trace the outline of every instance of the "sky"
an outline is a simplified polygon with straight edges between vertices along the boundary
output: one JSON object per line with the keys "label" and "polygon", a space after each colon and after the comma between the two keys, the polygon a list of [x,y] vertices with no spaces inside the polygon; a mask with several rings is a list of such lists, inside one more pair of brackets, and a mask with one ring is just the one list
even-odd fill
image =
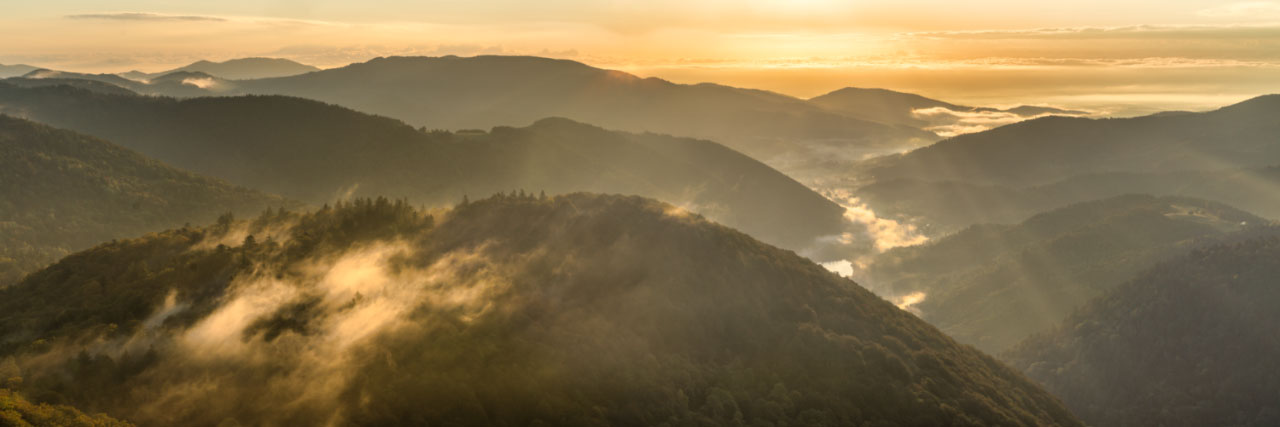
{"label": "sky", "polygon": [[0,64],[23,63],[62,70],[91,72],[158,71],[202,59],[221,60],[251,56],[283,57],[326,68],[388,55],[509,54],[551,56],[683,83],[710,82],[765,89],[807,98],[846,86],[880,87],[913,92],[953,102],[988,105],[1036,104],[1064,106],[1124,115],[1167,109],[1205,109],[1280,90],[1280,1],[1132,0],[1013,1],[867,0],[619,0],[449,0],[439,1],[385,0],[339,1],[264,0],[172,1],[148,0],[0,0]]}

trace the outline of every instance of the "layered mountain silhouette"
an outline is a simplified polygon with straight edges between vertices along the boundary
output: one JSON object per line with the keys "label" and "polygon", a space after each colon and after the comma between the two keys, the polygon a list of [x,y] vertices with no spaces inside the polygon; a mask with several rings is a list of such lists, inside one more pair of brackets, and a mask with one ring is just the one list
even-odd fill
{"label": "layered mountain silhouette", "polygon": [[285,424],[578,425],[821,425],[1081,425],[1058,402],[1015,371],[969,347],[960,345],[915,317],[809,261],[663,203],[635,197],[577,194],[544,198],[506,194],[427,214],[401,202],[362,199],[304,214],[272,211],[251,221],[172,231],[104,245],[75,255],[0,292],[0,357],[15,354],[25,394],[46,401],[59,401],[145,425]]}
{"label": "layered mountain silhouette", "polygon": [[268,208],[295,205],[281,198],[234,186],[222,181],[199,176],[173,168],[102,140],[6,116],[0,114],[0,287],[16,282],[23,274],[44,267],[71,252],[85,249],[101,242],[193,223],[211,222],[222,213],[256,213]]}
{"label": "layered mountain silhouette", "polygon": [[239,80],[290,76],[321,70],[316,67],[299,63],[288,59],[255,57],[234,59],[221,62],[214,62],[203,60],[178,68],[154,73],[147,73],[136,70],[119,74],[123,77],[136,80],[149,80],[177,72],[192,72],[206,74],[229,80]]}
{"label": "layered mountain silhouette", "polygon": [[1276,374],[1274,361],[1280,356],[1280,339],[1276,329],[1280,292],[1275,279],[1280,276],[1280,239],[1274,229],[1257,238],[1205,248],[1154,267],[1085,306],[1052,331],[1025,341],[1004,357],[1061,397],[1085,422],[1100,426],[1154,425],[1177,426],[1222,425],[1254,426],[1275,425],[1280,421],[1275,402],[1280,401],[1280,378]]}
{"label": "layered mountain silhouette", "polygon": [[16,64],[8,65],[0,64],[0,78],[18,77],[39,69],[39,67],[21,64]]}
{"label": "layered mountain silhouette", "polygon": [[978,184],[1000,184],[1021,186],[1050,183],[1087,173],[1145,173],[1268,167],[1280,162],[1280,146],[1274,137],[1280,132],[1280,95],[1267,95],[1209,112],[1151,116],[1122,119],[1098,119],[1050,117],[1027,121],[983,132],[958,136],[902,155],[888,156],[870,161],[861,168],[867,176],[878,181],[906,178],[934,181],[952,180]]}
{"label": "layered mountain silhouette", "polygon": [[893,249],[875,258],[866,279],[877,289],[892,295],[916,295],[920,301],[912,306],[920,316],[953,337],[991,353],[1002,352],[1033,333],[1047,331],[1084,303],[1161,261],[1236,232],[1263,227],[1268,221],[1225,205],[1191,198],[1130,195],[1082,203],[1039,214],[1017,225],[977,225],[925,245]]}
{"label": "layered mountain silhouette", "polygon": [[566,117],[620,130],[657,132],[717,140],[766,162],[797,153],[812,154],[813,146],[835,147],[856,151],[860,148],[917,146],[937,139],[933,134],[908,127],[877,123],[837,114],[795,98],[765,91],[744,89],[712,84],[687,85],[591,67],[574,61],[532,57],[482,56],[465,58],[449,57],[389,57],[299,76],[238,82],[238,92],[292,95],[329,102],[433,128],[457,129],[526,124],[547,116]]}
{"label": "layered mountain silhouette", "polygon": [[920,95],[876,88],[862,88],[848,87],[809,99],[809,102],[846,115],[880,123],[906,125],[921,128],[929,128],[955,124],[959,120],[953,114],[974,113],[1004,113],[1014,116],[1013,119],[1024,119],[1044,115],[1082,116],[1089,112],[1037,106],[1021,106],[1005,109],[963,106],[925,97]]}
{"label": "layered mountain silhouette", "polygon": [[108,139],[180,167],[261,190],[319,204],[341,196],[388,194],[427,204],[450,204],[466,196],[474,197],[518,189],[553,194],[580,191],[645,195],[672,202],[776,244],[799,250],[821,237],[841,232],[843,208],[766,165],[713,142],[657,135],[615,132],[563,119],[542,120],[528,127],[454,133],[417,130],[401,122],[303,99],[273,96],[178,99],[109,95],[68,87],[21,88],[0,83],[0,108],[37,120]]}

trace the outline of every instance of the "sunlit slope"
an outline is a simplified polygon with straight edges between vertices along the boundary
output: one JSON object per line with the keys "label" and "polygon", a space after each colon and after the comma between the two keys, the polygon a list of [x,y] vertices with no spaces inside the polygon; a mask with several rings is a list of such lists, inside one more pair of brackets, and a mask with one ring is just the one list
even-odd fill
{"label": "sunlit slope", "polygon": [[894,249],[877,257],[868,273],[875,286],[897,296],[921,292],[925,299],[913,306],[922,317],[956,339],[992,353],[1001,352],[1031,334],[1048,330],[1085,302],[1157,262],[1233,232],[1263,226],[1265,220],[1227,206],[1197,199],[1130,195],[1073,205],[1041,214],[1016,225],[977,225],[927,245]]}
{"label": "sunlit slope", "polygon": [[303,215],[273,213],[248,223],[176,231],[102,246],[72,256],[0,294],[0,352],[20,355],[30,396],[64,400],[144,424],[336,424],[585,425],[773,424],[778,425],[1079,425],[1055,399],[995,360],[951,340],[927,324],[813,263],[668,205],[641,198],[579,194],[549,198],[503,196],[477,201],[431,216],[399,203],[363,200]]}
{"label": "sunlit slope", "polygon": [[978,133],[958,136],[906,154],[878,159],[862,166],[866,175],[876,180],[910,178],[931,181],[954,180],[972,183],[1009,184],[1019,186],[1050,183],[1080,174],[1111,172],[1165,172],[1265,167],[1280,164],[1280,119],[1280,95],[1268,95],[1205,113],[1166,114],[1124,119],[1095,119],[1052,117],[1024,122]]}
{"label": "sunlit slope", "polygon": [[103,415],[87,415],[74,408],[63,405],[53,405],[32,403],[20,395],[4,388],[0,388],[0,423],[6,426],[21,427],[130,427],[132,424],[114,419]]}
{"label": "sunlit slope", "polygon": [[1023,342],[1004,357],[1063,398],[1085,421],[1101,426],[1157,425],[1174,426],[1264,426],[1280,424],[1276,403],[1280,401],[1280,380],[1274,364],[1280,356],[1279,312],[1280,302],[1280,240],[1272,229],[1269,237],[1207,248],[1156,266],[1092,302],[1066,320],[1054,331]]}
{"label": "sunlit slope", "polygon": [[0,288],[15,281],[23,274],[42,267],[73,251],[81,250],[103,241],[181,225],[187,222],[208,222],[225,212],[247,213],[289,204],[283,198],[264,194],[173,168],[103,140],[6,116],[0,114]]}
{"label": "sunlit slope", "polygon": [[929,181],[918,179],[899,179],[877,182],[860,188],[854,192],[863,201],[874,207],[878,214],[914,224],[927,234],[940,235],[955,232],[973,224],[986,223],[1017,223],[1037,213],[1076,203],[1127,194],[1147,194],[1191,197],[1221,202],[1270,219],[1280,218],[1280,167],[1273,166],[1260,168],[1140,173],[1119,172],[1082,174],[1049,184],[1026,187],[996,184],[976,184],[959,181]]}
{"label": "sunlit slope", "polygon": [[796,249],[804,248],[816,238],[840,231],[842,208],[764,164],[712,142],[655,135],[614,132],[562,119],[543,120],[524,128],[499,127],[490,132],[453,133],[420,131],[398,121],[298,98],[263,96],[185,99],[106,95],[65,87],[21,88],[0,84],[0,106],[34,119],[103,137],[175,165],[251,187],[317,203],[343,196],[387,194],[424,204],[451,204],[466,195],[473,197],[519,189],[553,194],[580,191],[645,195],[684,206],[773,243]]}

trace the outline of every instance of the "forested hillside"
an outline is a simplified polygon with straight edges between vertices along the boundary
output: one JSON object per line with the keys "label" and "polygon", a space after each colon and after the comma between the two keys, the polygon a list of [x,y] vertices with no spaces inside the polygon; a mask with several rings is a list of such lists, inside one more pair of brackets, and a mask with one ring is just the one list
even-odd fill
{"label": "forested hillside", "polygon": [[1159,425],[1170,426],[1232,425],[1237,426],[1267,426],[1280,424],[1280,378],[1274,364],[1280,356],[1279,310],[1280,302],[1280,239],[1273,228],[1258,238],[1200,249],[1155,267],[1107,293],[1070,316],[1056,330],[1025,341],[1003,357],[1058,395],[1086,422],[1101,426]]}
{"label": "forested hillside", "polygon": [[680,205],[775,244],[801,250],[820,237],[841,232],[843,208],[768,166],[713,142],[657,135],[614,132],[562,119],[543,120],[524,128],[497,127],[491,130],[454,133],[415,129],[401,122],[308,100],[275,96],[176,99],[102,94],[68,87],[20,88],[0,82],[0,108],[33,119],[105,138],[171,164],[242,185],[319,204],[341,196],[386,194],[429,205],[451,204],[465,197],[522,189],[531,192],[565,193],[579,191],[644,195]]}
{"label": "forested hillside", "polygon": [[147,425],[268,424],[595,425],[1079,425],[1057,400],[993,359],[949,339],[924,322],[804,259],[669,205],[641,198],[579,194],[542,198],[507,194],[428,213],[399,202],[362,199],[306,214],[272,211],[248,222],[223,222],[207,228],[187,228],[103,245],[74,255],[0,293],[0,357],[14,355],[27,395],[45,401],[67,403]]}
{"label": "forested hillside", "polygon": [[106,141],[0,114],[0,287],[15,282],[24,274],[42,267],[68,254],[108,240],[194,223],[211,222],[222,213],[235,212],[244,214],[292,204],[283,199],[175,169]]}
{"label": "forested hillside", "polygon": [[893,249],[876,257],[866,275],[876,289],[892,295],[917,295],[921,300],[913,306],[923,318],[958,340],[992,353],[1002,352],[1031,334],[1048,330],[1084,303],[1156,263],[1235,232],[1265,226],[1266,220],[1224,205],[1197,199],[1129,195],[1069,206],[1037,215],[1017,225],[977,225],[925,245]]}

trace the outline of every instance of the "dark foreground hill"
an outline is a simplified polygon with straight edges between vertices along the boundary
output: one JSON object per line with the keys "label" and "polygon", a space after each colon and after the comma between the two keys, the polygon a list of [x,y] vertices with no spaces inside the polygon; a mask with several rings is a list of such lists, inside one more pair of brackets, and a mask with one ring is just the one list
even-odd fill
{"label": "dark foreground hill", "polygon": [[465,197],[519,189],[556,194],[578,191],[642,195],[676,203],[772,243],[795,249],[807,247],[816,237],[839,233],[843,211],[839,206],[768,166],[713,142],[656,135],[614,132],[562,119],[542,120],[528,127],[454,133],[417,130],[398,121],[308,100],[276,96],[257,96],[185,99],[102,94],[68,87],[21,88],[0,83],[0,107],[40,121],[102,137],[177,166],[253,188],[319,204],[344,195],[392,195],[423,204],[448,205]]}
{"label": "dark foreground hill", "polygon": [[1153,268],[1094,301],[1064,321],[1055,331],[1027,340],[1004,357],[1063,398],[1070,407],[1087,422],[1101,426],[1155,425],[1174,426],[1280,426],[1280,376],[1275,365],[1280,356],[1280,336],[1275,325],[1280,324],[1280,238],[1268,237],[1205,248]]}
{"label": "dark foreground hill", "polygon": [[0,357],[15,354],[25,392],[34,399],[75,405],[146,425],[274,424],[457,425],[1079,425],[1057,400],[993,359],[951,340],[915,317],[813,263],[671,206],[642,198],[578,194],[548,198],[498,196],[429,215],[398,202],[361,200],[308,214],[273,212],[251,222],[173,231],[105,245],[74,255],[0,293]]}
{"label": "dark foreground hill", "polygon": [[1097,119],[1050,117],[1010,125],[983,132],[958,136],[905,154],[880,158],[863,165],[864,173],[877,180],[910,178],[931,181],[953,180],[977,184],[1003,184],[1020,186],[1046,184],[1082,174],[1126,172],[1139,173],[1267,167],[1280,163],[1280,147],[1275,136],[1280,134],[1280,95],[1266,95],[1210,112],[1160,115],[1122,119]]}
{"label": "dark foreground hill", "polygon": [[1017,225],[978,225],[925,245],[893,249],[876,257],[868,274],[870,283],[890,294],[903,295],[918,293],[914,308],[926,319],[956,339],[992,353],[1002,352],[1031,334],[1049,330],[1079,306],[1163,259],[1184,253],[1195,246],[1240,231],[1264,226],[1265,220],[1225,205],[1189,198],[1128,195],[1068,206],[1037,215]]}
{"label": "dark foreground hill", "polygon": [[179,170],[102,140],[6,116],[0,114],[0,287],[14,282],[27,272],[41,268],[73,251],[78,251],[105,241],[183,225],[187,222],[208,223],[224,212],[253,213],[288,203],[282,198],[264,194]]}

